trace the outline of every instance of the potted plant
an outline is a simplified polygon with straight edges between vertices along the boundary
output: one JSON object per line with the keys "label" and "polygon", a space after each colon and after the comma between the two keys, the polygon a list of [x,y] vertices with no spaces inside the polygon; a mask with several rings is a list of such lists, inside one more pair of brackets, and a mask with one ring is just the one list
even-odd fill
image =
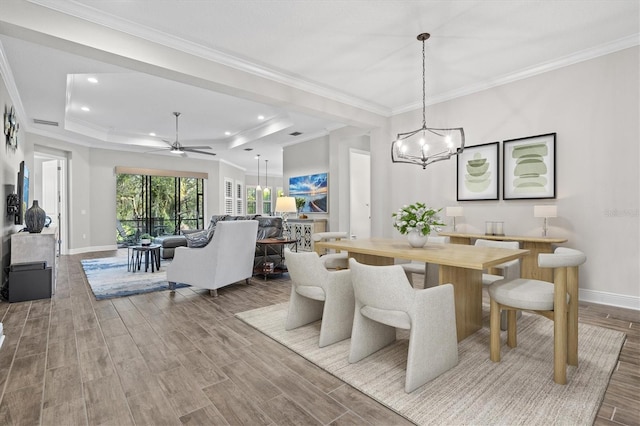
{"label": "potted plant", "polygon": [[425,245],[428,237],[432,229],[438,230],[438,226],[444,226],[444,223],[440,222],[438,214],[442,209],[435,209],[429,208],[423,203],[417,202],[410,205],[405,205],[396,212],[392,214],[394,221],[393,225],[402,235],[408,235],[409,244],[413,247],[421,247]]}
{"label": "potted plant", "polygon": [[142,246],[146,246],[150,245],[153,237],[149,234],[147,233],[145,233],[140,236],[140,243]]}
{"label": "potted plant", "polygon": [[304,198],[300,197],[296,197],[295,200],[296,204],[296,208],[298,209],[299,214],[299,218],[304,219],[305,219],[308,217],[302,213],[302,209],[306,203],[306,201]]}

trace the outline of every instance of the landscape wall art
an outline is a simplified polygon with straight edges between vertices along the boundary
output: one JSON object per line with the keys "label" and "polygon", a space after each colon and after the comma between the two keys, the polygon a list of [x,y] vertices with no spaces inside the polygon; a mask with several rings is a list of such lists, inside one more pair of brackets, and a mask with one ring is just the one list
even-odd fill
{"label": "landscape wall art", "polygon": [[303,198],[305,203],[300,212],[307,213],[328,213],[328,173],[318,173],[309,175],[293,177],[289,177],[289,196],[297,198]]}

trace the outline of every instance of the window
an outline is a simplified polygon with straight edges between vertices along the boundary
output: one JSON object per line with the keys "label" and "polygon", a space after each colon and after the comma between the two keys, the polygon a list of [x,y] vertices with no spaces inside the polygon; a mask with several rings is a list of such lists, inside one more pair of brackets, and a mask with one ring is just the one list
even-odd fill
{"label": "window", "polygon": [[224,181],[224,213],[230,215],[234,214],[233,208],[234,210],[234,199],[233,182],[231,179],[225,178]]}
{"label": "window", "polygon": [[272,211],[272,192],[270,187],[265,187],[262,192],[263,206],[262,213],[266,215],[271,215]]}
{"label": "window", "polygon": [[246,188],[246,208],[247,214],[257,214],[257,205],[256,190],[255,186],[251,186]]}
{"label": "window", "polygon": [[157,171],[155,175],[141,174],[132,169],[116,168],[116,218],[121,224],[127,235],[140,235],[146,232],[154,236],[179,233],[180,229],[185,228],[192,229],[203,228],[204,220],[204,179],[198,177],[180,176],[167,176],[174,172],[162,171]]}
{"label": "window", "polygon": [[236,181],[235,186],[236,186],[235,197],[236,212],[234,213],[237,215],[243,215],[244,213],[244,184],[241,182]]}

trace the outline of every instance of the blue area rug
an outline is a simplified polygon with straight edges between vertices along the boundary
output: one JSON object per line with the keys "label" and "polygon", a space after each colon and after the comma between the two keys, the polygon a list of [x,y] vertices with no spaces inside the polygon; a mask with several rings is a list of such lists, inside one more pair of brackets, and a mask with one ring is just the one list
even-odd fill
{"label": "blue area rug", "polygon": [[[134,272],[127,271],[127,261],[126,257],[112,257],[110,258],[86,259],[81,261],[86,276],[90,286],[97,300],[107,299],[165,290],[168,290],[168,283],[166,279],[166,267],[170,261],[163,259],[160,270],[152,273],[150,268],[148,272],[144,272],[144,269]],[[176,284],[177,289],[188,285],[182,284]]]}

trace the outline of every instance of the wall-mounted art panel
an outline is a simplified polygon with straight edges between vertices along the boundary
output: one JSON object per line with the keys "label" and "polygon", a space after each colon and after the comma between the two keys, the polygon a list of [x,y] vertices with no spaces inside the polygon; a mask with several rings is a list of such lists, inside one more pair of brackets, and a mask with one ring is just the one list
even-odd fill
{"label": "wall-mounted art panel", "polygon": [[555,150],[556,132],[529,137],[503,141],[503,155],[504,159],[503,168],[504,183],[503,190],[503,196],[504,200],[515,199],[540,199],[556,197],[555,161]]}
{"label": "wall-mounted art panel", "polygon": [[289,196],[297,198],[304,198],[305,202],[300,212],[305,213],[328,213],[328,173],[319,173],[310,175],[291,177],[289,179]]}
{"label": "wall-mounted art panel", "polygon": [[499,197],[499,142],[495,142],[474,146],[466,147],[462,153],[457,156],[457,201],[484,200],[497,200]]}

